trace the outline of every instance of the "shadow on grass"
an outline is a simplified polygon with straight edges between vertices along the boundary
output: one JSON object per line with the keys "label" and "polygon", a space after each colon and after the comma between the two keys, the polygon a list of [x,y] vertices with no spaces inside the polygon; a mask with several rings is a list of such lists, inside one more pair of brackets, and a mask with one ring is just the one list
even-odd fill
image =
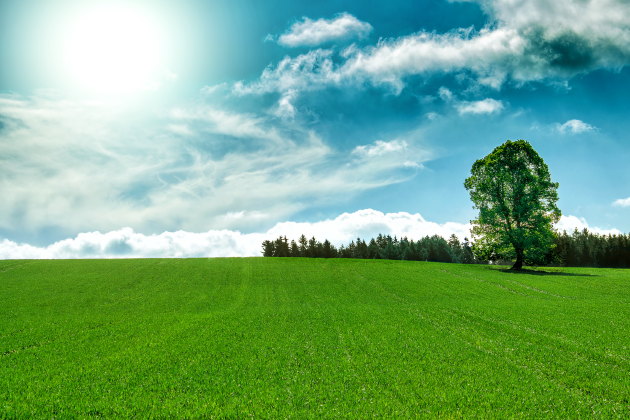
{"label": "shadow on grass", "polygon": [[548,271],[521,269],[523,270],[500,269],[499,271],[503,273],[515,274],[520,275],[526,275],[549,276],[566,276],[589,277],[601,277],[601,275],[593,274],[584,274],[572,273]]}

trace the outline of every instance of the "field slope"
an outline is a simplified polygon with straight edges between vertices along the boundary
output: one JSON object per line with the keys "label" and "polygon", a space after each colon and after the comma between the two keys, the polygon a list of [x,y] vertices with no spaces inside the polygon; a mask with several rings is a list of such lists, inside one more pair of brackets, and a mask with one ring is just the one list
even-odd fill
{"label": "field slope", "polygon": [[0,261],[0,418],[362,418],[374,417],[423,418],[518,417],[537,418],[628,418],[630,414],[630,271],[606,269],[547,269],[547,273],[510,273],[496,267],[380,260],[248,258],[244,259],[171,259],[43,261]]}

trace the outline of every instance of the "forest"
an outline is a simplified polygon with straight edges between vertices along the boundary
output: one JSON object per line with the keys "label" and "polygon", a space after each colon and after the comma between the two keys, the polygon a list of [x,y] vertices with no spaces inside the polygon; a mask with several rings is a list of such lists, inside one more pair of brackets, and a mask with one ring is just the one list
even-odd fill
{"label": "forest", "polygon": [[[367,241],[359,238],[337,248],[326,239],[323,243],[314,237],[307,239],[304,234],[296,241],[282,236],[273,241],[265,240],[262,244],[262,254],[266,257],[352,258],[363,259],[382,259],[474,264],[503,263],[503,261],[489,261],[478,258],[473,251],[472,243],[466,237],[462,243],[456,235],[451,235],[448,240],[438,235],[428,236],[415,241],[406,237],[399,238],[381,234]],[[630,234],[608,235],[600,235],[586,230],[580,231],[576,229],[570,235],[565,231],[555,236],[546,261],[549,265],[571,267],[589,267],[630,268]]]}

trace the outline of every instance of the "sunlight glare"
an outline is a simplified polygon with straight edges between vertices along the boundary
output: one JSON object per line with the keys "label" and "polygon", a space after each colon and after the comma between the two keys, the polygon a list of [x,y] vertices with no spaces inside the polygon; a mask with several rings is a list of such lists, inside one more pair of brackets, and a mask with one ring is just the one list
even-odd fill
{"label": "sunlight glare", "polygon": [[67,44],[67,65],[76,82],[89,89],[105,92],[114,93],[153,88],[156,83],[155,77],[159,70],[159,42],[157,31],[148,19],[136,11],[119,7],[119,8],[99,10],[83,15],[71,28]]}

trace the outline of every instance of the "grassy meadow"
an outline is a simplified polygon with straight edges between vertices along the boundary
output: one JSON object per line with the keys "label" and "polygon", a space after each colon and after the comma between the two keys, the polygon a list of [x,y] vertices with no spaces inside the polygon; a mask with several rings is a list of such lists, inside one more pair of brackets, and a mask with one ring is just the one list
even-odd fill
{"label": "grassy meadow", "polygon": [[502,267],[380,260],[277,258],[248,258],[240,259],[151,259],[111,260],[0,261],[0,419],[147,418],[537,418],[630,418],[630,270],[547,267],[546,272],[512,273]]}

